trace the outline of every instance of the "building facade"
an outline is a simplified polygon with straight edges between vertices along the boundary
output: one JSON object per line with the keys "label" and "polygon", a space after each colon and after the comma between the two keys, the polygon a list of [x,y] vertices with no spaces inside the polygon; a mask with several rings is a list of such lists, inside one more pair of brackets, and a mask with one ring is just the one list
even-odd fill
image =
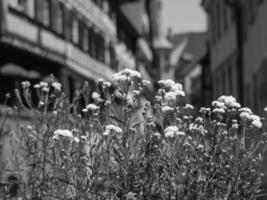
{"label": "building facade", "polygon": [[232,10],[226,3],[226,1],[214,0],[216,1],[210,1],[206,0],[208,1],[203,1],[203,5],[207,13],[208,17],[208,37],[210,52],[210,61],[212,77],[213,85],[213,98],[217,98],[219,96],[223,94],[232,95],[239,98],[238,94],[237,79],[239,78],[238,74],[237,61],[237,44],[235,19],[234,14]]}
{"label": "building facade", "polygon": [[210,60],[212,72],[214,90],[213,91],[213,97],[215,98],[223,94],[232,95],[242,100],[242,104],[253,108],[254,111],[259,113],[262,112],[263,107],[267,105],[267,99],[265,90],[267,84],[264,77],[267,73],[266,62],[267,47],[265,44],[267,32],[267,15],[266,11],[267,7],[267,2],[260,0],[228,1],[212,0],[203,0],[202,4],[208,15],[208,29],[210,52],[211,58]]}
{"label": "building facade", "polygon": [[[95,89],[95,79],[111,80],[112,74],[119,70],[126,68],[136,69],[140,71],[144,79],[152,81],[151,77],[148,70],[152,61],[152,55],[151,48],[148,41],[150,34],[150,24],[146,6],[148,1],[144,0],[101,0],[0,0],[0,105],[4,100],[5,93],[11,93],[16,88],[20,88],[20,81],[29,80],[32,84],[42,81],[46,81],[51,73],[62,83],[64,92],[69,99],[72,99],[75,90],[80,89],[84,81],[88,81],[92,91]],[[12,134],[0,135],[0,191],[2,186],[1,182],[8,182],[10,175],[14,178],[17,172],[12,163],[12,152],[13,146],[9,144],[13,139]],[[14,126],[15,125],[12,117],[6,121],[14,133],[19,134]],[[23,124],[27,124],[33,119],[26,115],[26,119],[20,115],[19,123]],[[8,173],[3,173],[2,163],[7,164]],[[11,100],[10,104],[14,105],[16,99]],[[3,116],[1,111],[0,116],[1,123]]]}
{"label": "building facade", "polygon": [[[2,86],[0,96],[16,87],[19,87],[19,82],[23,80],[30,80],[33,82],[43,80],[50,74],[54,74],[63,84],[64,91],[69,98],[72,97],[74,90],[79,89],[83,81],[88,80],[93,87],[95,79],[101,78],[109,81],[114,72],[123,68],[135,68],[139,58],[137,56],[143,46],[137,46],[137,41],[144,34],[144,30],[138,31],[122,10],[122,6],[127,3],[145,4],[145,0],[127,1],[97,0],[1,0],[0,5],[0,46],[1,50],[0,57],[0,82]],[[141,26],[145,26],[142,20],[137,22]],[[146,15],[144,8],[141,14]]]}

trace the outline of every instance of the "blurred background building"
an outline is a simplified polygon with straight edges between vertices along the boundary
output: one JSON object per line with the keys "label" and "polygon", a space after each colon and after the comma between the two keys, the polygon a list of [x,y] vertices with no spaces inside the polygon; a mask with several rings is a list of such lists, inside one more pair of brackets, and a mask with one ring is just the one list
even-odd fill
{"label": "blurred background building", "polygon": [[124,68],[139,69],[146,79],[152,79],[147,71],[151,64],[152,58],[151,48],[149,44],[150,29],[150,25],[146,0],[119,0],[117,1],[107,0],[0,0],[0,101],[2,101],[5,93],[10,92],[19,87],[20,82],[24,80],[29,80],[33,83],[46,79],[50,74],[54,74],[63,85],[64,92],[71,99],[75,90],[80,88],[82,84],[86,79],[94,89],[94,80],[100,78],[106,80],[110,80],[113,73]]}
{"label": "blurred background building", "polygon": [[266,59],[267,53],[267,47],[265,43],[267,32],[267,2],[262,0],[227,0],[223,1],[215,0],[203,0],[202,5],[206,10],[208,17],[208,38],[210,50],[210,61],[213,84],[214,88],[213,93],[213,99],[223,94],[232,95],[238,98],[241,103],[249,107],[252,107],[255,112],[261,112],[267,101],[266,85],[267,85],[265,77],[267,73]]}

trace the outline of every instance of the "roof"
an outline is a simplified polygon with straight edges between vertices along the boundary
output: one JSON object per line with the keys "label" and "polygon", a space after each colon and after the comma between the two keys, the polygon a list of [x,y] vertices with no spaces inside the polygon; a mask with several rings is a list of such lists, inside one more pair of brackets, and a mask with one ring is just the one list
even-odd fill
{"label": "roof", "polygon": [[183,49],[183,53],[182,51],[178,60],[177,59],[176,67],[176,71],[181,72],[178,74],[184,74],[189,71],[206,55],[207,51],[207,37],[206,32],[188,32],[190,33],[186,33],[178,34],[174,35],[171,41],[174,47],[174,51],[180,46],[186,42],[186,46]]}
{"label": "roof", "polygon": [[120,6],[121,11],[126,18],[133,27],[138,34],[142,34],[142,28],[143,14],[144,8],[141,2],[139,1],[135,1],[137,2],[127,2],[121,5],[121,8]]}
{"label": "roof", "polygon": [[162,37],[155,38],[153,42],[153,45],[155,49],[172,49],[173,45],[172,44],[166,37],[162,36]]}

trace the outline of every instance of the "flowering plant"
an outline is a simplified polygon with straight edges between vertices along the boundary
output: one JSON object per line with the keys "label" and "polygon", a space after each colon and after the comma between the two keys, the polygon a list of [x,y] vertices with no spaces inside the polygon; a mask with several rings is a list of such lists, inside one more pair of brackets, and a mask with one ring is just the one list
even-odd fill
{"label": "flowering plant", "polygon": [[201,108],[195,116],[196,111],[192,105],[182,103],[185,95],[182,85],[169,80],[159,81],[159,89],[153,103],[147,102],[140,108],[142,94],[149,81],[140,81],[140,73],[127,69],[113,75],[113,84],[117,85],[115,90],[111,88],[111,83],[99,79],[96,91],[89,95],[89,86],[86,82],[81,91],[77,91],[73,101],[69,103],[61,92],[61,85],[53,81],[49,83],[42,82],[34,86],[37,91],[39,102],[35,105],[31,102],[30,83],[23,83],[23,93],[16,92],[20,108],[32,110],[34,119],[30,122],[31,126],[24,126],[17,132],[20,138],[17,147],[15,163],[19,164],[23,175],[20,183],[20,194],[26,199],[123,199],[127,200],[148,199],[181,199],[186,200],[229,199],[255,199],[261,185],[263,176],[262,170],[263,152],[267,134],[263,132],[261,118],[253,114],[249,108],[242,108],[233,96],[223,96],[212,102],[212,108]]}

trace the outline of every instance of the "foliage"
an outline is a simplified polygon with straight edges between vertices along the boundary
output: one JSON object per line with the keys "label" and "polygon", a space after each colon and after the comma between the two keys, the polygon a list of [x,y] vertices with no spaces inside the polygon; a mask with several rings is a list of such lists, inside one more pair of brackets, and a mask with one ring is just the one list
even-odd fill
{"label": "foliage", "polygon": [[[16,154],[21,155],[15,161],[23,170],[20,186],[20,194],[26,199],[122,199],[129,200],[166,199],[201,200],[254,199],[259,190],[263,174],[260,172],[263,158],[262,154],[264,145],[266,141],[266,135],[262,130],[261,118],[253,114],[249,108],[242,108],[232,96],[223,96],[213,102],[211,108],[202,108],[198,111],[191,105],[181,103],[185,95],[181,85],[170,80],[159,81],[159,88],[153,103],[148,102],[140,108],[142,94],[149,82],[141,79],[138,72],[127,69],[116,74],[112,78],[116,89],[108,82],[98,80],[97,88],[93,94],[89,94],[89,84],[85,83],[80,91],[76,92],[72,103],[68,102],[61,90],[61,85],[52,77],[50,82],[42,82],[34,86],[33,91],[29,82],[22,82],[22,93],[16,92],[19,104],[17,110],[27,110],[32,113],[33,119],[30,126],[23,126],[20,131]],[[37,104],[32,101],[32,96],[35,92],[38,99]]]}

